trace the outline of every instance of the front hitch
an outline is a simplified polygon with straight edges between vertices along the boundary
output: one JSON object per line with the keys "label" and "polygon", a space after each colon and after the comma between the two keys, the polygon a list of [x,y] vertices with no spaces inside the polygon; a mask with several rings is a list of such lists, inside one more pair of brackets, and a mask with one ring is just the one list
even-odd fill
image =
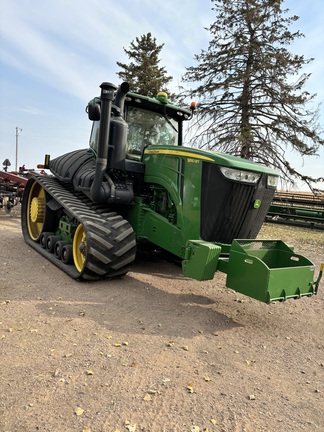
{"label": "front hitch", "polygon": [[213,280],[216,270],[227,274],[226,287],[263,302],[268,303],[275,301],[283,301],[291,298],[296,299],[306,296],[311,296],[317,293],[324,269],[324,264],[321,264],[320,272],[316,281],[314,281],[315,266],[310,260],[303,256],[295,253],[293,249],[280,240],[233,240],[232,244],[219,244],[191,239],[187,243],[182,266],[184,275],[197,280]]}

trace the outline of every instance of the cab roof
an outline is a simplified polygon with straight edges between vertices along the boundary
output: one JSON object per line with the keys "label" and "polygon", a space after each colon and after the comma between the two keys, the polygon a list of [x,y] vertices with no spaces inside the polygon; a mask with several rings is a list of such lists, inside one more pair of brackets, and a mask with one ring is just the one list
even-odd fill
{"label": "cab roof", "polygon": [[163,102],[157,98],[152,98],[138,94],[129,92],[126,97],[125,106],[132,106],[168,115],[176,120],[181,121],[188,120],[191,116],[191,111],[187,109],[179,107],[169,103],[166,99],[161,99],[165,101]]}

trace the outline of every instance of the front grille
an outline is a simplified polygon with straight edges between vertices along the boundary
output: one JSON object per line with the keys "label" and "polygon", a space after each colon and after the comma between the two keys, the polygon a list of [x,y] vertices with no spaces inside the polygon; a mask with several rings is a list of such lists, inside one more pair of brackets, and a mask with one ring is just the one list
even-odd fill
{"label": "front grille", "polygon": [[[223,243],[231,243],[233,239],[248,238],[255,238],[259,231],[263,223],[275,190],[266,188],[266,174],[262,175],[257,185],[244,184],[226,179],[221,173],[218,165],[203,162],[202,183],[201,212],[201,237],[203,240]],[[259,209],[253,208],[253,204],[256,199],[261,200],[261,205]]]}

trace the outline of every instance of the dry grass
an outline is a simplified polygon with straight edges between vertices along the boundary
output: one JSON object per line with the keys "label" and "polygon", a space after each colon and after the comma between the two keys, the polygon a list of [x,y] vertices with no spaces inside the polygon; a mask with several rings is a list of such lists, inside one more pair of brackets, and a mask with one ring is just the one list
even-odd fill
{"label": "dry grass", "polygon": [[276,239],[281,240],[290,245],[294,245],[296,250],[306,255],[306,252],[315,252],[323,261],[324,257],[324,231],[306,228],[282,225],[269,223],[264,223],[257,238],[264,239]]}

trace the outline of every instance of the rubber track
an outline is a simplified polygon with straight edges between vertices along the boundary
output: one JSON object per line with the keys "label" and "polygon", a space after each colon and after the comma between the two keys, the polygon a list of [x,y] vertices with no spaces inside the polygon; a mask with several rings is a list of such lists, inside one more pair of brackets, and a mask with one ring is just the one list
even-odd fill
{"label": "rubber track", "polygon": [[54,264],[59,267],[72,277],[89,280],[95,280],[100,278],[115,277],[126,274],[135,258],[136,250],[136,243],[134,231],[129,223],[121,216],[116,213],[109,210],[106,205],[94,203],[82,193],[74,191],[72,185],[68,183],[62,183],[54,177],[47,177],[34,175],[33,179],[38,182],[49,195],[63,207],[67,215],[76,219],[83,225],[86,234],[87,248],[85,265],[81,273],[75,268],[74,264],[66,265],[53,254],[42,248],[39,243],[35,242],[29,237],[28,230],[23,228],[23,231],[26,242]]}

